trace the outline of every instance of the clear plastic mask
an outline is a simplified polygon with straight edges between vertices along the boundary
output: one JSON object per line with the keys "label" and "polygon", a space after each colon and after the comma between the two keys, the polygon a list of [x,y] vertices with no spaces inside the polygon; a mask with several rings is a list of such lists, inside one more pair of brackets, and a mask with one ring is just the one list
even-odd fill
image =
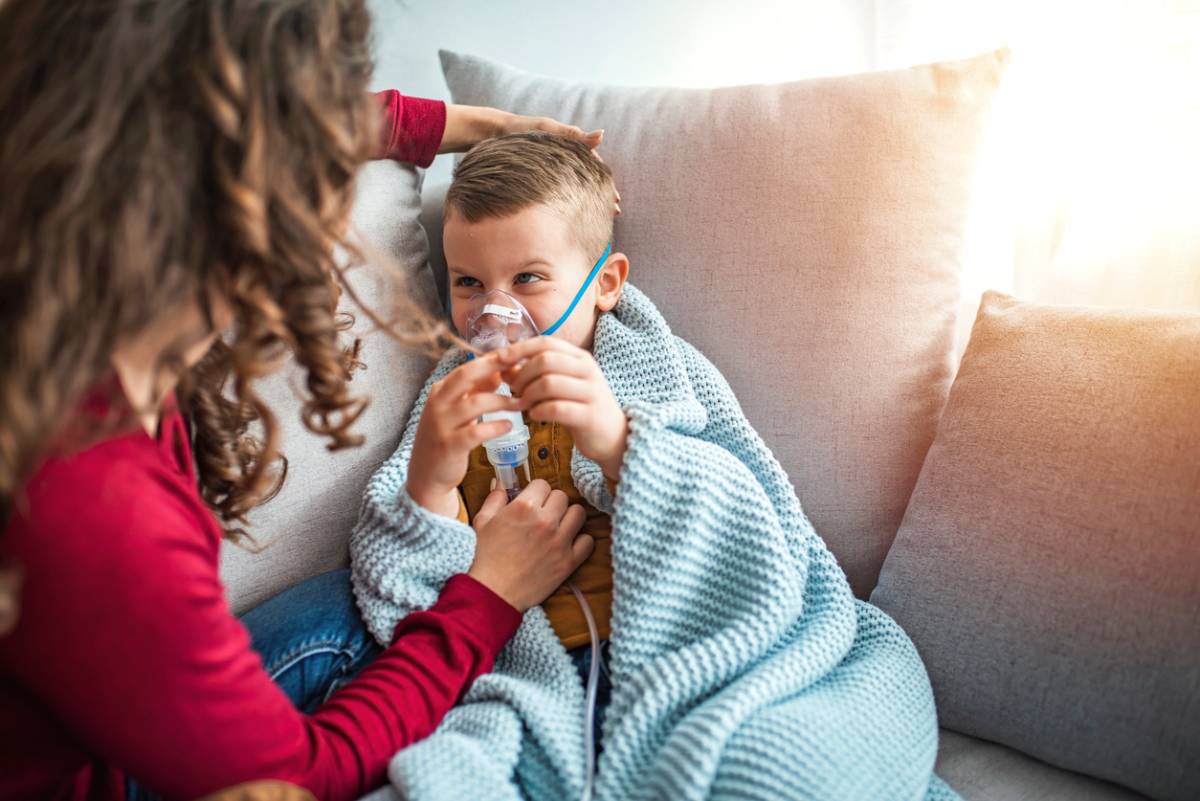
{"label": "clear plastic mask", "polygon": [[538,335],[539,331],[528,311],[516,298],[501,290],[493,290],[475,295],[467,301],[469,309],[463,334],[470,344],[481,352],[489,352]]}
{"label": "clear plastic mask", "polygon": [[538,329],[532,318],[519,300],[504,291],[496,289],[474,295],[467,302],[469,307],[465,331],[461,332],[471,345],[482,352],[492,351],[537,335],[552,335],[568,320],[612,252],[613,243],[610,241],[599,258],[594,264],[574,297],[558,319],[543,331]]}

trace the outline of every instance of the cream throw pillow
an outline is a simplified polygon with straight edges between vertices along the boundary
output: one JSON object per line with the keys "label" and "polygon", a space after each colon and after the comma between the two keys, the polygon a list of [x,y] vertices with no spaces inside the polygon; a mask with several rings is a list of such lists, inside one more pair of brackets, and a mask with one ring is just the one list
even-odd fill
{"label": "cream throw pillow", "polygon": [[567,120],[586,129],[606,128],[603,156],[615,170],[623,200],[615,247],[631,256],[631,281],[649,294],[677,333],[700,348],[728,378],[753,424],[786,467],[813,522],[839,559],[859,596],[869,593],[900,520],[932,436],[953,374],[955,320],[968,198],[981,129],[1006,59],[1004,50],[970,60],[883,73],[711,90],[591,86],[536,76],[470,56],[442,52],[444,73],[454,101]]}
{"label": "cream throw pillow", "polygon": [[984,299],[936,437],[872,599],[906,628],[928,667],[942,726],[1015,748],[1059,766],[1115,781],[1163,801],[1200,800],[1200,315],[1044,306],[989,292]]}

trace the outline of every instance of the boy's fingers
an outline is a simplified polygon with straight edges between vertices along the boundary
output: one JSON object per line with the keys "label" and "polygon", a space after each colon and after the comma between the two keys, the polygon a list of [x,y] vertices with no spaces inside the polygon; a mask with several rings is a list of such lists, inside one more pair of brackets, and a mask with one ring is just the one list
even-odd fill
{"label": "boy's fingers", "polygon": [[[512,387],[512,381],[517,379],[526,362],[544,353],[557,353],[580,360],[585,360],[591,356],[575,346],[553,337],[539,336],[516,343],[495,352],[501,364],[501,377]],[[578,369],[571,372],[580,372]]]}
{"label": "boy's fingers", "polygon": [[499,362],[502,369],[515,365],[522,360],[546,351],[578,352],[580,349],[562,340],[552,336],[537,336],[521,341],[499,350],[491,352]]}
{"label": "boy's fingers", "polygon": [[442,380],[442,391],[454,398],[473,390],[494,391],[499,384],[498,373],[502,364],[494,352],[480,356],[457,367]]}
{"label": "boy's fingers", "polygon": [[556,400],[542,402],[531,406],[528,413],[531,420],[547,422],[555,422],[570,427],[584,426],[588,421],[590,416],[589,412],[590,408],[587,404],[574,401]]}
{"label": "boy's fingers", "polygon": [[453,406],[451,412],[443,417],[444,424],[456,428],[468,424],[483,414],[499,411],[518,411],[524,407],[521,399],[508,397],[492,392],[477,392],[458,400]]}
{"label": "boy's fingers", "polygon": [[477,531],[487,524],[496,513],[507,505],[507,493],[502,489],[491,491],[484,501],[474,518],[474,526]]}
{"label": "boy's fingers", "polygon": [[512,426],[511,422],[506,420],[497,420],[485,422],[474,422],[460,428],[454,435],[455,445],[463,450],[472,450],[488,440],[509,432]]}
{"label": "boy's fingers", "polygon": [[578,377],[556,374],[546,374],[536,378],[520,391],[521,400],[525,406],[531,408],[536,405],[550,400],[565,400],[586,403],[593,399],[596,394],[594,385]]}
{"label": "boy's fingers", "polygon": [[509,385],[514,395],[522,395],[527,386],[540,378],[550,375],[559,375],[582,379],[589,375],[588,366],[584,360],[572,354],[561,352],[545,352],[527,360],[522,364],[506,371],[501,375]]}

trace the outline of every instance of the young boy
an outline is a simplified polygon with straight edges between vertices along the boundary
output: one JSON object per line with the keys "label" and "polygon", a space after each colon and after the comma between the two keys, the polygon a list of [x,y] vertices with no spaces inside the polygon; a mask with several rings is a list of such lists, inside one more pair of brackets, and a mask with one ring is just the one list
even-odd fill
{"label": "young boy", "polygon": [[[529,132],[482,142],[461,160],[446,198],[443,235],[451,318],[458,333],[466,338],[471,298],[496,289],[516,297],[542,332],[558,322],[581,291],[580,299],[550,337],[530,339],[518,352],[527,362],[506,376],[527,417],[531,478],[544,480],[587,514],[581,532],[595,539],[592,553],[569,579],[581,590],[594,617],[605,653],[610,630],[612,598],[611,518],[586,502],[571,479],[572,448],[599,464],[614,493],[629,424],[590,352],[597,319],[617,306],[630,269],[625,255],[611,252],[616,191],[611,170],[585,146],[565,137]],[[461,466],[465,455],[440,439],[424,419],[418,429],[406,486],[413,499],[429,510],[472,522],[489,495],[495,473],[482,445],[470,450],[465,473],[454,485],[444,477],[446,461]],[[566,582],[541,607],[584,678],[590,669],[591,649],[588,622]],[[598,732],[611,687],[602,657],[596,722]]]}
{"label": "young boy", "polygon": [[467,337],[468,311],[484,292],[517,299],[541,334],[481,358],[496,360],[516,399],[460,392],[466,354],[457,348],[445,354],[419,396],[396,453],[370,479],[351,546],[355,589],[367,626],[382,641],[402,616],[432,604],[442,583],[471,567],[477,541],[467,521],[487,519],[504,502],[505,492],[489,492],[494,472],[480,444],[509,430],[509,422],[478,422],[480,410],[522,409],[528,422],[531,472],[554,488],[559,511],[572,501],[596,547],[572,576],[610,646],[599,706],[605,714],[603,760],[596,772],[587,721],[580,681],[592,657],[587,622],[569,589],[561,587],[540,607],[531,607],[490,673],[477,680],[435,733],[395,755],[388,772],[403,797],[417,801],[483,798],[563,799],[647,797],[681,799],[956,799],[956,795],[931,774],[937,750],[937,723],[929,681],[914,646],[897,624],[876,608],[855,599],[837,562],[806,518],[787,475],[747,420],[723,376],[697,350],[676,336],[648,298],[627,282],[630,261],[612,248],[615,191],[611,171],[583,145],[549,135],[523,134],[482,142],[462,160],[447,197],[444,236],[453,323]]}

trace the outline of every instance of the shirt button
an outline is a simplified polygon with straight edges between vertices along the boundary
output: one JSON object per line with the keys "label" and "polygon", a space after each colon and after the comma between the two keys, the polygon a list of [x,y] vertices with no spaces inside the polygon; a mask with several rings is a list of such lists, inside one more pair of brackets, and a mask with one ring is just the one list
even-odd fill
{"label": "shirt button", "polygon": [[540,447],[537,453],[539,459],[544,460],[548,459],[549,453],[548,447]]}

